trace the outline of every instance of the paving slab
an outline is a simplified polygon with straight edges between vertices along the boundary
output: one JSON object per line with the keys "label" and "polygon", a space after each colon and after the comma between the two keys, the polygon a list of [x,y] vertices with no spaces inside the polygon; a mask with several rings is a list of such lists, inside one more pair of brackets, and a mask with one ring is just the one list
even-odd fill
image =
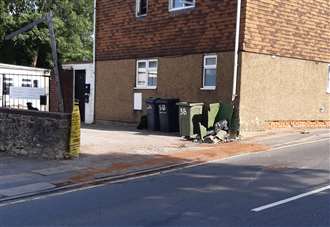
{"label": "paving slab", "polygon": [[1,157],[1,161],[6,162],[7,161],[14,160],[14,157]]}
{"label": "paving slab", "polygon": [[8,175],[4,176],[0,176],[0,186],[3,185],[15,183],[31,180],[38,178],[40,178],[41,177],[35,174],[29,173],[22,173],[20,174]]}
{"label": "paving slab", "polygon": [[74,166],[60,166],[58,167],[47,168],[43,169],[35,170],[31,171],[34,173],[37,173],[44,176],[48,176],[58,174],[67,172],[71,172],[84,169],[86,167]]}
{"label": "paving slab", "polygon": [[15,196],[37,192],[43,191],[49,189],[55,188],[55,185],[46,182],[42,182],[40,183],[30,184],[22,186],[10,188],[2,190],[0,190],[0,195],[9,197],[10,196]]}

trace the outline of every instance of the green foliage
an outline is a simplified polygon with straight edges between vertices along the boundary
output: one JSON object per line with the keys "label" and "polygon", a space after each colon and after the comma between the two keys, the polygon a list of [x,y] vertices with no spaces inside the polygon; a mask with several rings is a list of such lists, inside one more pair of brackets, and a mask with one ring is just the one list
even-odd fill
{"label": "green foliage", "polygon": [[54,17],[54,24],[59,55],[61,63],[72,61],[92,60],[92,54],[93,12],[93,0],[0,0],[0,62],[5,63],[24,65],[31,66],[36,62],[36,66],[41,67],[50,67],[52,63],[51,54],[50,42],[47,25],[43,23],[30,31],[19,35],[12,40],[8,41],[4,41],[4,37],[9,34],[43,16],[50,11],[53,11]]}

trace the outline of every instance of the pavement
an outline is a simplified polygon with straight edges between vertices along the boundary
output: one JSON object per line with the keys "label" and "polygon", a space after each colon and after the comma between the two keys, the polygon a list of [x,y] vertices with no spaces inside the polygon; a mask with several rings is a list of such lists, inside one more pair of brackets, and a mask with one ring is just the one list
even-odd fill
{"label": "pavement", "polygon": [[209,162],[191,167],[177,169],[156,175],[151,175],[127,180],[123,182],[107,183],[9,202],[0,203],[0,226],[100,226],[231,226],[235,227],[246,226],[261,227],[265,226],[292,227],[323,227],[330,226],[330,149],[329,131],[319,130],[308,131],[297,131],[254,137],[242,142],[242,144],[249,144],[257,142],[274,147],[266,152],[257,152]]}
{"label": "pavement", "polygon": [[82,129],[82,139],[81,154],[79,158],[72,160],[63,160],[57,161],[28,159],[19,157],[12,157],[0,152],[0,202],[7,201],[39,194],[81,187],[109,181],[128,178],[188,166],[196,165],[243,154],[265,151],[303,142],[329,138],[329,130],[323,129],[307,131],[297,130],[274,131],[249,137],[239,142],[213,145],[199,144],[184,140],[174,134],[164,134],[137,130],[130,128],[108,126],[98,127],[94,126]]}

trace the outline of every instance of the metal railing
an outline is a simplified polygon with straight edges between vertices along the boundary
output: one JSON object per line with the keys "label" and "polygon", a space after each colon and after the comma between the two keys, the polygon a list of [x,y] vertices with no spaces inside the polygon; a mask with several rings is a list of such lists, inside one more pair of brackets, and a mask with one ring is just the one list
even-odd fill
{"label": "metal railing", "polygon": [[0,107],[22,109],[28,109],[28,102],[34,108],[43,111],[49,111],[49,84],[50,76],[46,75],[6,74],[0,74]]}

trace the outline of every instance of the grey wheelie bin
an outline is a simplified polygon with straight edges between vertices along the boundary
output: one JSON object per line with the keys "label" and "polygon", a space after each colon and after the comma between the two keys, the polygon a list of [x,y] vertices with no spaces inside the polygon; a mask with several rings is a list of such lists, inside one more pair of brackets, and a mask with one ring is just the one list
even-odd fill
{"label": "grey wheelie bin", "polygon": [[160,130],[159,113],[158,105],[156,102],[160,99],[158,98],[151,97],[146,100],[147,116],[147,120],[148,130],[158,131]]}
{"label": "grey wheelie bin", "polygon": [[157,104],[159,109],[159,113],[160,129],[161,132],[176,132],[179,130],[178,115],[178,106],[175,104],[180,101],[177,99],[163,98],[156,101]]}

